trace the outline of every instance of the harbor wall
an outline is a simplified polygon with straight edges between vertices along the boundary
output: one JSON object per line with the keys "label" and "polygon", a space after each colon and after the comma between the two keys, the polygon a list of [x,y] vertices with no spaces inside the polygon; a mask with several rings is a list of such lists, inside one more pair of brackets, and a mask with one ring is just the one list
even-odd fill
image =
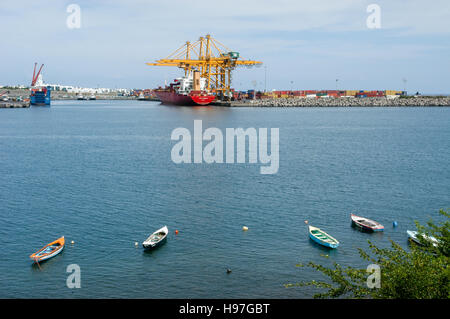
{"label": "harbor wall", "polygon": [[16,101],[0,101],[0,108],[26,108],[30,107],[30,105],[29,101],[18,102]]}
{"label": "harbor wall", "polygon": [[416,96],[412,97],[400,97],[396,98],[382,97],[374,97],[358,98],[354,97],[332,98],[287,98],[265,99],[259,99],[229,102],[231,103],[227,106],[238,107],[418,107],[446,107],[450,106],[450,97],[441,97]]}

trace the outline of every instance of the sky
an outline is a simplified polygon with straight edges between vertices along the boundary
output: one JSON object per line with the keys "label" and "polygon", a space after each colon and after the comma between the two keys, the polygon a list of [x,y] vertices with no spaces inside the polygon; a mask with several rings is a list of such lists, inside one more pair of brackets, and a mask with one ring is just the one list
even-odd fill
{"label": "sky", "polygon": [[[0,7],[0,29],[3,35],[0,53],[0,85],[30,85],[35,62],[44,63],[43,74],[45,83],[91,87],[130,88],[154,88],[183,74],[178,68],[148,66],[144,64],[167,56],[188,41],[195,42],[199,37],[208,34],[245,58],[264,62],[262,67],[236,69],[233,74],[233,87],[240,90],[326,89],[404,90],[431,94],[450,93],[450,0],[421,1],[417,0],[319,0],[313,1],[291,0],[229,0],[225,1],[183,0],[159,1],[149,0],[103,1],[55,0],[21,1],[2,0]],[[66,10],[71,3],[80,7],[80,28],[69,28],[67,22],[72,13]],[[379,28],[370,28],[366,22],[375,12],[366,10],[370,4],[379,5]]]}

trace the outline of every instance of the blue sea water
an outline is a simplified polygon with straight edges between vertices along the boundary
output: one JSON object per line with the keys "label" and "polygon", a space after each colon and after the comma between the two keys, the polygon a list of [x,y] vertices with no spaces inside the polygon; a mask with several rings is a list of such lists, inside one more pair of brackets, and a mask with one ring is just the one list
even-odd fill
{"label": "blue sea water", "polygon": [[[50,108],[0,109],[0,241],[2,248],[0,263],[0,298],[310,298],[316,290],[309,288],[285,288],[283,284],[324,278],[312,269],[295,267],[297,263],[318,262],[328,265],[335,261],[343,265],[367,268],[367,262],[360,258],[356,248],[367,248],[369,239],[381,247],[390,246],[390,238],[408,249],[406,230],[415,228],[414,221],[439,220],[438,209],[450,207],[450,108],[283,108],[169,107],[154,101],[55,101]],[[170,139],[172,130],[178,127],[192,128],[195,119],[202,119],[204,128],[278,128],[280,133],[280,168],[276,175],[262,175],[259,171],[261,164],[174,164],[170,155],[175,142]],[[37,267],[27,258],[30,254],[62,235],[67,243],[63,253]],[[327,250],[309,240],[305,220],[331,234],[341,242],[337,250]],[[385,225],[385,233],[363,234],[350,226],[350,212],[376,220]],[[140,244],[150,233],[166,224],[170,231],[166,244],[152,252],[145,252]],[[78,264],[81,270],[81,288],[69,289],[66,284],[68,276],[67,265]],[[250,230],[242,231],[244,225]]]}

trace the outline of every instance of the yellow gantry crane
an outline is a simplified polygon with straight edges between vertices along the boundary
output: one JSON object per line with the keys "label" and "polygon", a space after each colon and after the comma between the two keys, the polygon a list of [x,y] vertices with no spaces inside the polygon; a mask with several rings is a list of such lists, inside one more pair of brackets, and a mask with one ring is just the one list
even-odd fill
{"label": "yellow gantry crane", "polygon": [[230,97],[231,87],[231,71],[238,66],[246,66],[248,67],[261,65],[263,62],[248,60],[239,60],[239,53],[231,50],[209,35],[205,37],[200,37],[198,41],[192,43],[188,41],[174,52],[165,58],[158,60],[154,63],[145,63],[151,66],[173,66],[181,68],[185,70],[185,76],[190,76],[194,71],[198,71],[201,77],[206,79],[206,91],[215,93],[222,98]]}

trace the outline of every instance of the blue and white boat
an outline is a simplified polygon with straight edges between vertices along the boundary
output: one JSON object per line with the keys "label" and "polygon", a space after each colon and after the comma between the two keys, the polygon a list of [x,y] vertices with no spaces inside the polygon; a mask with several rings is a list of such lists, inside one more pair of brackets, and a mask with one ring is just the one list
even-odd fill
{"label": "blue and white boat", "polygon": [[330,235],[318,228],[313,226],[309,226],[309,235],[312,240],[319,244],[329,248],[337,248],[339,245],[339,241]]}
{"label": "blue and white boat", "polygon": [[36,69],[37,63],[35,63],[32,81],[31,83],[30,104],[33,105],[38,105],[36,106],[42,105],[46,106],[51,104],[51,88],[43,83],[41,71],[44,65],[42,64],[39,70],[36,75]]}
{"label": "blue and white boat", "polygon": [[36,252],[31,255],[30,256],[30,260],[31,259],[36,263],[38,263],[51,258],[61,253],[65,245],[65,240],[64,235],[56,240],[46,245],[42,248]]}
{"label": "blue and white boat", "polygon": [[49,106],[51,103],[51,91],[50,87],[46,87],[45,86],[41,87],[33,87],[31,90],[30,99],[30,103],[31,105],[42,106]]}

